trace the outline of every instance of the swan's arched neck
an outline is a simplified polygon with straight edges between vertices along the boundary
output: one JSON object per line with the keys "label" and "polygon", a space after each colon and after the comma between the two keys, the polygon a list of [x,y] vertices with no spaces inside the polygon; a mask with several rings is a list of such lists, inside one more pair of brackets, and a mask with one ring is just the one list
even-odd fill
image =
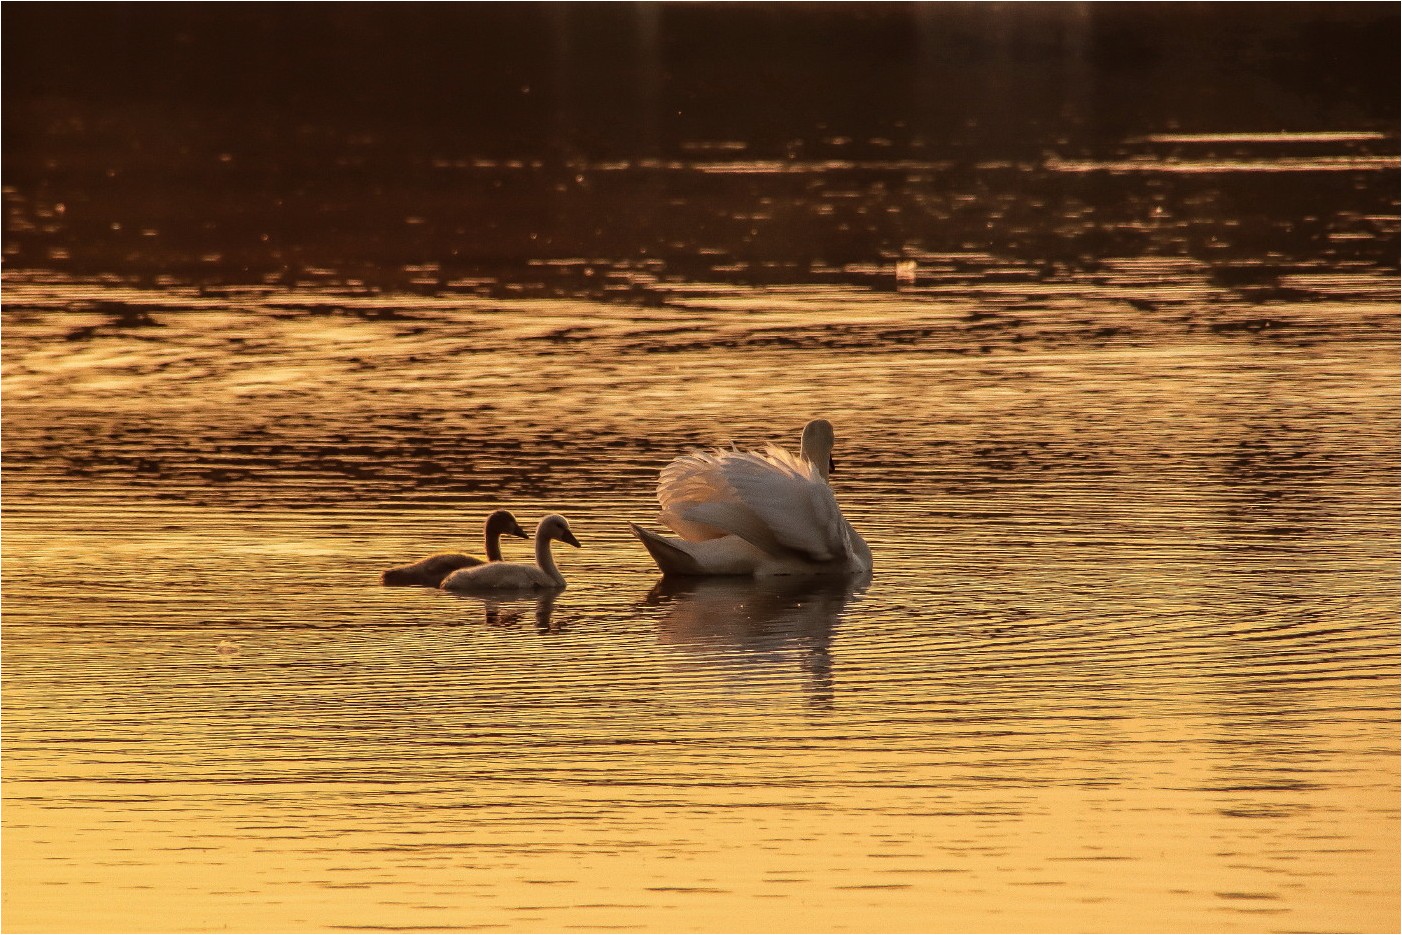
{"label": "swan's arched neck", "polygon": [[535,545],[535,555],[538,566],[561,587],[565,587],[566,583],[553,558],[551,547],[552,537],[544,535],[538,530]]}
{"label": "swan's arched neck", "polygon": [[828,483],[831,455],[835,440],[832,425],[827,420],[817,419],[808,423],[803,431],[800,454],[803,459],[816,467],[823,481]]}

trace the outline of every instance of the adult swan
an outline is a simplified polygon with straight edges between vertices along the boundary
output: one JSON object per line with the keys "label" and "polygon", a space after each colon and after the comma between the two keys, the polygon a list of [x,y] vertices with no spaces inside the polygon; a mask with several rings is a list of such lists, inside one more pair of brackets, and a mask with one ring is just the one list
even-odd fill
{"label": "adult swan", "polygon": [[661,472],[657,493],[662,510],[659,519],[682,538],[666,538],[629,523],[665,575],[850,575],[871,570],[871,550],[843,516],[828,484],[834,438],[833,426],[825,419],[814,420],[805,425],[799,458],[771,444],[762,451],[723,450],[697,451],[676,458]]}

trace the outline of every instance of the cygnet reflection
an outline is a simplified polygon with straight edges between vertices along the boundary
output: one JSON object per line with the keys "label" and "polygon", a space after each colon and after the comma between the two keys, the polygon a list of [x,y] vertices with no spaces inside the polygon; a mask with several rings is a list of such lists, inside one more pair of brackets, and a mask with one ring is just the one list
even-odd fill
{"label": "cygnet reflection", "polygon": [[524,593],[507,596],[483,596],[461,595],[460,599],[469,604],[480,604],[483,609],[484,621],[487,626],[505,628],[517,627],[533,613],[536,632],[541,634],[558,633],[563,629],[563,623],[554,619],[554,611],[560,592],[548,591],[535,594]]}

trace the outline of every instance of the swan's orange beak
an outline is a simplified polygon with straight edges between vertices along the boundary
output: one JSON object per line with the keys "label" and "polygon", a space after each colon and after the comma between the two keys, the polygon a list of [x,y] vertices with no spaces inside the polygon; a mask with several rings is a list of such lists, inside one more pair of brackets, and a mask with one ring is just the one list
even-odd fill
{"label": "swan's orange beak", "polygon": [[576,548],[581,548],[580,544],[576,537],[568,530],[564,530],[560,535],[560,539]]}

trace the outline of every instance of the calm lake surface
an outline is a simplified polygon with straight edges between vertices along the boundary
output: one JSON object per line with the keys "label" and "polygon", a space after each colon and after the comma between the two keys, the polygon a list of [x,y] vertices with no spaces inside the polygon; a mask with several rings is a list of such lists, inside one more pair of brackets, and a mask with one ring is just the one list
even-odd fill
{"label": "calm lake surface", "polygon": [[[1073,146],[1050,135],[1003,155],[887,136],[818,139],[784,153],[705,136],[656,157],[505,159],[427,143],[398,174],[383,138],[341,140],[304,172],[317,183],[269,196],[268,166],[219,141],[156,167],[134,150],[84,148],[94,126],[50,126],[52,159],[7,169],[4,299],[4,917],[6,931],[1396,931],[1398,927],[1399,665],[1397,139],[1368,122],[1328,133],[1137,133]],[[796,444],[804,422],[821,415],[837,425],[835,495],[876,556],[872,578],[848,583],[663,582],[625,522],[656,526],[653,484],[668,460],[694,446]],[[584,548],[555,551],[570,587],[553,599],[497,601],[377,585],[382,568],[444,549],[478,551],[482,519],[500,506],[531,527],[543,512],[565,513]],[[507,559],[529,560],[528,544],[506,540]]]}

